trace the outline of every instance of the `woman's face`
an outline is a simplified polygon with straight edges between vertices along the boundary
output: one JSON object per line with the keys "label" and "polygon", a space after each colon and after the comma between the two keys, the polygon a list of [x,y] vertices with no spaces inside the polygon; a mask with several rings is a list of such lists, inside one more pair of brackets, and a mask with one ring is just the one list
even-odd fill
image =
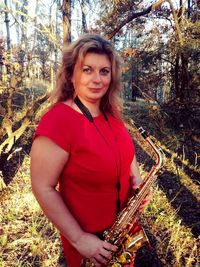
{"label": "woman's face", "polygon": [[82,99],[86,101],[100,103],[101,98],[105,95],[110,85],[111,79],[111,63],[107,55],[103,54],[87,53],[82,62],[78,60],[75,65],[72,77],[72,81],[75,91],[75,95],[78,95]]}

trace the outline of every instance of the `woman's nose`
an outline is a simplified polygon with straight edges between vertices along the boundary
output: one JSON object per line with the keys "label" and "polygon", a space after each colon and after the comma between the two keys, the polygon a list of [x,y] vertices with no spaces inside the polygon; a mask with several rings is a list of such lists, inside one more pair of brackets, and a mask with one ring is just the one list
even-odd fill
{"label": "woman's nose", "polygon": [[99,73],[95,72],[94,73],[92,78],[93,82],[97,83],[101,82],[101,77]]}

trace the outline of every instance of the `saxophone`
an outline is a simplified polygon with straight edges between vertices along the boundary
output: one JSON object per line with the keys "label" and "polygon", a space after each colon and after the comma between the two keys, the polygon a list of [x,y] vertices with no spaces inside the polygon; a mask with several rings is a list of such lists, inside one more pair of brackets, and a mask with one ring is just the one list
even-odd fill
{"label": "saxophone", "polygon": [[[118,246],[118,251],[113,253],[112,258],[106,265],[108,267],[120,267],[124,266],[128,267],[133,265],[135,254],[139,248],[149,243],[148,238],[144,230],[141,226],[135,233],[132,229],[136,223],[138,218],[139,208],[148,194],[151,188],[155,182],[157,177],[156,174],[160,168],[162,164],[162,154],[160,150],[152,141],[147,135],[141,126],[138,130],[139,134],[148,142],[150,146],[156,154],[156,162],[155,164],[145,178],[135,194],[130,198],[126,206],[120,213],[117,219],[111,228],[107,230],[103,233],[104,240],[117,246]],[[89,260],[91,259],[84,258],[81,264],[81,267],[93,267],[96,265]],[[129,128],[129,132],[133,129]]]}

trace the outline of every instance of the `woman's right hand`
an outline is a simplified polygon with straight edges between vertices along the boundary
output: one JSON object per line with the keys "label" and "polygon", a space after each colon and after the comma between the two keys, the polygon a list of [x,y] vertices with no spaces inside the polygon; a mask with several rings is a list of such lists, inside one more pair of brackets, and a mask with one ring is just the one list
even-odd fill
{"label": "woman's right hand", "polygon": [[77,250],[78,252],[86,258],[91,259],[89,260],[95,264],[95,266],[100,266],[105,265],[108,261],[108,260],[112,259],[112,253],[116,251],[117,250],[117,246],[111,244],[98,238],[96,235],[84,232],[81,236],[76,242],[72,244]]}

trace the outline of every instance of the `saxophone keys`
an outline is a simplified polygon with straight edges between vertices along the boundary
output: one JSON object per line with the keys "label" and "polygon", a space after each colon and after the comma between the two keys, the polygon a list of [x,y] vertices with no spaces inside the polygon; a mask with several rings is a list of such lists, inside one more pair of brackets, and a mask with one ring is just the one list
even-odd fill
{"label": "saxophone keys", "polygon": [[117,257],[117,261],[120,263],[125,264],[126,263],[130,263],[132,259],[132,254],[129,252],[127,251],[125,251]]}
{"label": "saxophone keys", "polygon": [[136,253],[138,249],[144,245],[145,245],[149,243],[148,237],[147,237],[145,232],[142,227],[142,229],[141,229],[137,232],[132,235],[129,236],[129,238],[126,243],[126,248],[133,253]]}
{"label": "saxophone keys", "polygon": [[84,258],[81,263],[80,267],[95,267],[95,264],[94,263],[89,260],[91,259],[85,258]]}

